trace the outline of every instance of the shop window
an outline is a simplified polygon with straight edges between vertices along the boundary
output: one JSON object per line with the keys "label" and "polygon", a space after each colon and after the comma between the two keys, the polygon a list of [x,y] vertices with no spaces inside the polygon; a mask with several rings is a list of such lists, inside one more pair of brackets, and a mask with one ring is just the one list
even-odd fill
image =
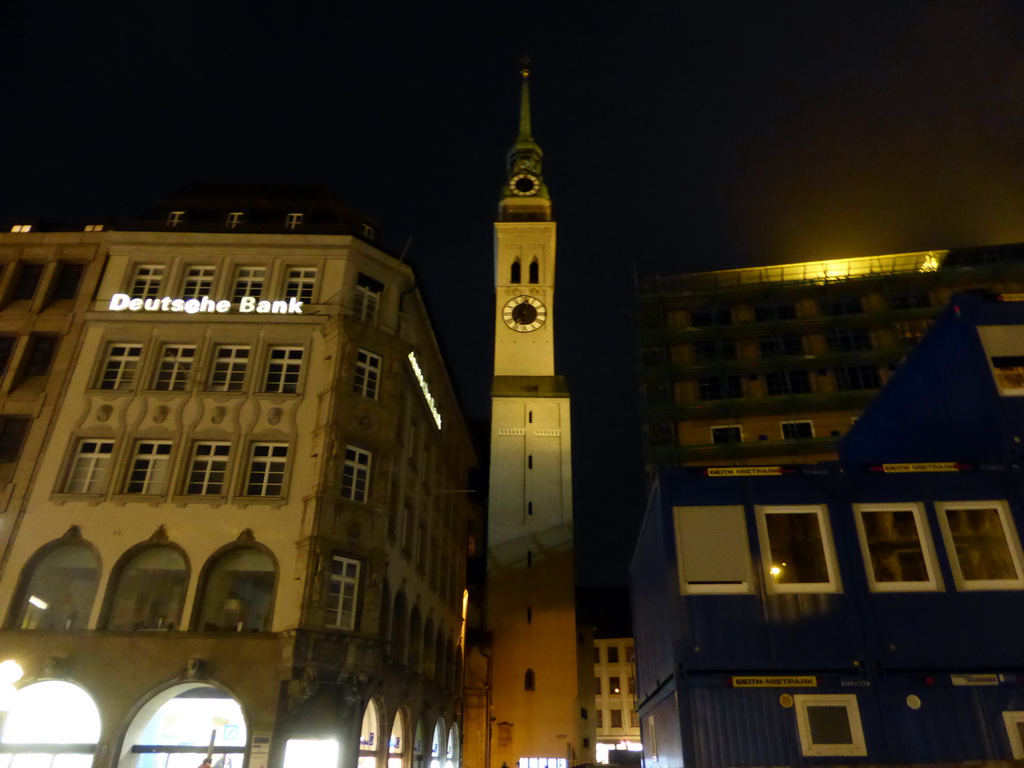
{"label": "shop window", "polygon": [[940,525],[947,550],[951,554],[950,563],[957,589],[965,590],[1024,589],[1024,572],[1019,540],[1005,501],[985,501],[981,502],[936,502]]}
{"label": "shop window", "polygon": [[840,588],[838,572],[826,507],[821,505],[779,507],[757,506],[759,531],[765,572],[764,576],[769,592],[838,592]]}
{"label": "shop window", "polygon": [[263,391],[270,393],[297,393],[303,365],[304,350],[300,347],[271,347],[268,356],[267,368]]}
{"label": "shop window", "polygon": [[186,271],[181,293],[183,299],[201,298],[210,294],[213,288],[213,283],[215,275],[215,266],[189,266]]}
{"label": "shop window", "polygon": [[82,264],[66,262],[60,262],[54,280],[51,296],[51,300],[71,300],[75,298],[86,266]]}
{"label": "shop window", "polygon": [[254,443],[251,447],[250,459],[245,482],[245,496],[282,496],[286,477],[289,445],[281,443]]}
{"label": "shop window", "polygon": [[276,570],[273,560],[268,554],[257,548],[244,547],[229,550],[218,557],[209,567],[203,590],[200,616],[196,628],[203,631],[270,631]]}
{"label": "shop window", "polygon": [[159,297],[161,285],[165,270],[164,265],[149,265],[140,265],[136,267],[130,292],[132,298],[150,299]]}
{"label": "shop window", "polygon": [[936,557],[922,505],[917,503],[898,503],[894,504],[854,504],[854,513],[862,552],[866,566],[869,588],[876,592],[913,591],[931,591],[942,589]]}
{"label": "shop window", "polygon": [[11,300],[30,300],[34,297],[44,270],[44,265],[39,263],[19,262],[10,295]]}
{"label": "shop window", "polygon": [[243,390],[250,357],[250,346],[234,346],[220,345],[215,348],[208,387],[210,391],[227,392],[237,392]]}
{"label": "shop window", "polygon": [[106,628],[115,631],[152,630],[170,630],[179,628],[188,579],[188,568],[182,553],[172,546],[151,546],[128,554],[114,572]]}
{"label": "shop window", "polygon": [[780,422],[781,431],[783,439],[788,440],[810,439],[814,437],[813,426],[813,422],[809,420],[798,420],[796,421],[786,421]]}
{"label": "shop window", "polygon": [[131,494],[163,494],[167,491],[172,443],[168,441],[157,441],[143,440],[136,443],[135,449],[124,492]]}
{"label": "shop window", "polygon": [[356,609],[359,581],[360,564],[357,560],[336,554],[332,555],[325,611],[325,623],[332,627],[349,630],[355,629]]}
{"label": "shop window", "polygon": [[313,267],[293,267],[288,270],[285,285],[285,298],[295,298],[302,302],[311,302],[313,299],[317,276],[317,269]]}
{"label": "shop window", "polygon": [[230,444],[223,442],[196,442],[194,446],[185,489],[185,493],[191,495],[223,495],[225,482],[230,454]]}
{"label": "shop window", "polygon": [[99,389],[114,390],[131,388],[135,381],[143,348],[141,344],[112,343],[107,348],[106,356],[97,386]]}
{"label": "shop window", "polygon": [[6,714],[2,736],[3,747],[0,753],[0,765],[15,768],[49,766],[57,768],[89,768],[93,763],[101,731],[101,722],[98,708],[87,692],[75,684],[61,680],[46,680],[26,685],[13,691],[5,706]]}
{"label": "shop window", "polygon": [[77,443],[74,456],[71,461],[69,472],[64,484],[63,491],[69,493],[99,493],[105,490],[110,468],[114,444],[113,440],[100,440],[85,438]]}
{"label": "shop window", "polygon": [[341,494],[343,498],[363,503],[367,500],[372,459],[372,453],[363,449],[353,446],[346,446],[342,480]]}
{"label": "shop window", "polygon": [[244,297],[260,298],[263,293],[264,284],[266,273],[266,267],[242,266],[236,269],[232,298],[232,302],[238,302]]}
{"label": "shop window", "polygon": [[87,628],[99,581],[100,571],[99,558],[91,546],[83,543],[76,543],[47,548],[32,558],[22,575],[22,585],[19,589],[12,626],[21,629],[74,630]]}
{"label": "shop window", "polygon": [[184,391],[192,371],[196,349],[193,345],[165,344],[162,349],[154,383],[153,389],[159,391]]}
{"label": "shop window", "polygon": [[377,396],[382,361],[381,357],[367,350],[359,349],[357,353],[356,365],[353,383],[353,388],[356,393],[367,399],[376,400]]}
{"label": "shop window", "polygon": [[743,506],[680,506],[673,509],[680,592],[689,594],[712,593],[750,593],[752,584],[752,569],[749,540]]}
{"label": "shop window", "polygon": [[388,768],[403,768],[404,764],[403,755],[407,752],[406,741],[406,729],[403,714],[401,708],[395,712],[394,720],[388,746]]}
{"label": "shop window", "polygon": [[818,695],[793,695],[802,756],[867,756],[867,751],[857,701],[856,694],[822,694]]}

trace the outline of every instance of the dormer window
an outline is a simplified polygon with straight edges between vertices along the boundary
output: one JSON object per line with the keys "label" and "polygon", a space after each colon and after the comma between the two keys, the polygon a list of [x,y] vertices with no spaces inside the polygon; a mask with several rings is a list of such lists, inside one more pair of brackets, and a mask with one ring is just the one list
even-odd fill
{"label": "dormer window", "polygon": [[225,223],[225,227],[229,229],[233,229],[238,227],[242,223],[244,216],[244,212],[228,212]]}
{"label": "dormer window", "polygon": [[362,234],[366,237],[371,239],[375,237],[375,228],[369,224],[363,223],[362,226]]}
{"label": "dormer window", "polygon": [[169,211],[166,221],[166,227],[173,228],[179,226],[183,221],[185,213],[184,211]]}
{"label": "dormer window", "polygon": [[300,228],[303,222],[304,217],[303,213],[295,212],[297,213],[288,213],[286,216],[285,229],[294,230]]}
{"label": "dormer window", "polygon": [[104,224],[91,224],[89,225],[85,225],[84,230],[86,232],[98,232],[104,230]]}
{"label": "dormer window", "polygon": [[30,232],[32,228],[32,224],[16,224],[11,227],[11,233],[26,233]]}

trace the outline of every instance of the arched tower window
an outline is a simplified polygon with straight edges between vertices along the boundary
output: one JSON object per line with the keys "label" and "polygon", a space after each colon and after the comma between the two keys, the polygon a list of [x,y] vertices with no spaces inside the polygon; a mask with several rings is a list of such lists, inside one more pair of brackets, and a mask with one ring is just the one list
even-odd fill
{"label": "arched tower window", "polygon": [[525,673],[524,678],[524,690],[531,691],[535,691],[535,673],[532,668],[528,668]]}
{"label": "arched tower window", "polygon": [[535,284],[539,283],[539,264],[537,259],[533,259],[529,266],[529,284]]}
{"label": "arched tower window", "polygon": [[269,631],[271,624],[276,568],[272,559],[266,552],[254,547],[241,547],[231,549],[217,557],[207,568],[200,616],[195,628],[205,631]]}
{"label": "arched tower window", "polygon": [[11,626],[22,629],[70,630],[87,628],[99,581],[100,569],[99,559],[92,547],[83,542],[48,547],[35,555],[24,570]]}
{"label": "arched tower window", "polygon": [[511,265],[510,274],[510,283],[521,283],[521,264],[519,259],[515,259]]}

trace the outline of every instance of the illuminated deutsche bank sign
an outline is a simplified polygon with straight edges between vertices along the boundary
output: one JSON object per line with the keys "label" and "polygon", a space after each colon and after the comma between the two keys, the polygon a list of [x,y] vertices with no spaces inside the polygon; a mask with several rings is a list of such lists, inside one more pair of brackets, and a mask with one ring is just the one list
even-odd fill
{"label": "illuminated deutsche bank sign", "polygon": [[[231,301],[225,300],[215,301],[205,296],[199,298],[185,299],[168,297],[143,299],[133,298],[129,294],[117,293],[112,296],[109,305],[110,311],[151,312],[183,312],[188,314],[207,313],[230,313],[235,305]],[[293,297],[286,300],[267,301],[244,295],[237,304],[237,312],[242,313],[271,314],[285,315],[290,314],[302,314],[302,302]]]}

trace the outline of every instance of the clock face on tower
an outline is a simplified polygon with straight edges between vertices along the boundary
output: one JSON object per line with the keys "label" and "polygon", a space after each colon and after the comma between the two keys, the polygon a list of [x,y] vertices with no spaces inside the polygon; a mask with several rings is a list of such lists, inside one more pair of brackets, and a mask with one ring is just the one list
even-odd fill
{"label": "clock face on tower", "polygon": [[503,320],[509,328],[515,331],[524,333],[537,330],[543,325],[546,319],[546,308],[542,302],[533,296],[522,295],[509,300],[504,306],[502,312]]}
{"label": "clock face on tower", "polygon": [[537,194],[540,189],[540,181],[535,175],[528,173],[521,173],[512,177],[509,182],[509,188],[514,195],[521,196],[531,196]]}

